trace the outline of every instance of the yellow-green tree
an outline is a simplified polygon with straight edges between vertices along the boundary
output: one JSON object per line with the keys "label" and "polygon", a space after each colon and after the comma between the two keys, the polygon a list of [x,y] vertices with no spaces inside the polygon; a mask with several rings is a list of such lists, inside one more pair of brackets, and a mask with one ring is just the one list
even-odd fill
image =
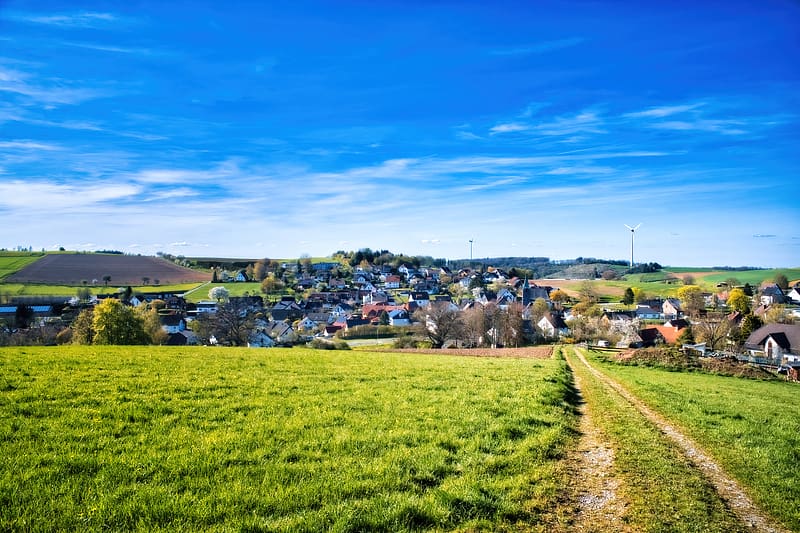
{"label": "yellow-green tree", "polygon": [[95,307],[92,324],[94,332],[93,343],[103,345],[139,345],[148,344],[149,339],[144,329],[143,319],[135,314],[133,309],[125,305],[116,299],[107,298]]}
{"label": "yellow-green tree", "polygon": [[705,309],[705,301],[700,287],[696,285],[687,285],[677,289],[677,294],[683,305],[684,310],[690,315],[695,316]]}
{"label": "yellow-green tree", "polygon": [[751,298],[747,296],[742,288],[735,288],[730,291],[727,301],[729,307],[734,310],[745,314],[749,313],[751,302]]}

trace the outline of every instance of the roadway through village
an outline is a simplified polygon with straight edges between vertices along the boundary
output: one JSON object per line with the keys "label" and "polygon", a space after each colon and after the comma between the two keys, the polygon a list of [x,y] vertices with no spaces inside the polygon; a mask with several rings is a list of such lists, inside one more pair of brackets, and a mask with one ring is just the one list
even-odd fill
{"label": "roadway through village", "polygon": [[650,408],[616,381],[599,370],[588,361],[583,350],[578,348],[574,350],[575,357],[567,357],[574,370],[577,364],[585,367],[586,372],[574,372],[577,391],[579,395],[580,440],[570,459],[573,483],[569,496],[577,512],[570,527],[570,531],[634,531],[624,521],[627,504],[619,493],[625,481],[615,473],[614,461],[616,450],[593,421],[586,404],[584,380],[590,379],[598,381],[632,406],[664,435],[669,438],[687,459],[693,468],[699,469],[731,512],[740,520],[746,530],[773,533],[782,533],[787,530],[781,528],[755,505],[738,483],[724,472],[708,453],[671,423]]}

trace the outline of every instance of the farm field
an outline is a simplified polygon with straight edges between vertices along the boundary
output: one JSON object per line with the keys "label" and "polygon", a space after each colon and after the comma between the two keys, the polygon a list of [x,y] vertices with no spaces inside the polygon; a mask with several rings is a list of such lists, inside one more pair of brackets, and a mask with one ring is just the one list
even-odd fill
{"label": "farm field", "polygon": [[[777,273],[783,273],[790,281],[800,279],[800,269],[796,268],[737,271],[723,271],[708,269],[678,268],[666,268],[661,272],[650,274],[635,274],[627,276],[624,280],[590,280],[595,291],[608,303],[621,300],[627,287],[639,288],[649,297],[670,297],[675,296],[677,290],[682,284],[682,277],[692,275],[696,284],[704,290],[712,292],[717,290],[716,285],[730,278],[736,278],[741,284],[748,283],[756,287],[765,281],[772,280]],[[566,279],[546,279],[536,280],[539,284],[561,288],[574,297],[578,297],[586,280]],[[672,282],[667,284],[664,280],[671,277],[676,279]]]}
{"label": "farm field", "polygon": [[793,531],[800,531],[800,507],[786,503],[800,501],[800,475],[797,469],[800,453],[800,389],[796,384],[779,381],[759,381],[697,373],[682,373],[650,368],[604,363],[595,354],[594,363],[657,411],[680,426],[746,488],[752,499],[762,508],[780,520]]}
{"label": "farm field", "polygon": [[41,258],[44,254],[37,254],[26,252],[0,252],[0,281],[10,275]]}
{"label": "farm field", "polygon": [[302,349],[250,350],[246,349],[123,347],[59,347],[0,349],[0,530],[53,531],[278,531],[543,530],[547,512],[557,506],[558,491],[567,483],[560,459],[573,438],[575,423],[568,372],[562,359],[454,357],[449,355],[325,352]]}
{"label": "farm field", "polygon": [[10,283],[52,285],[68,285],[79,286],[86,282],[91,285],[105,284],[104,277],[109,276],[111,286],[141,285],[145,276],[153,283],[158,279],[160,285],[210,281],[211,274],[189,269],[157,257],[120,255],[114,254],[48,254],[7,276],[4,281]]}

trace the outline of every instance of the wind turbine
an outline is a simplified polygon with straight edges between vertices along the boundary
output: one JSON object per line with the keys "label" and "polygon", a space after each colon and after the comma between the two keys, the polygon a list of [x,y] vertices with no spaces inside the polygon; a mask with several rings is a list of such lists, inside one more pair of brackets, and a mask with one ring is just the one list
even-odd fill
{"label": "wind turbine", "polygon": [[641,226],[641,222],[634,227],[624,224],[626,228],[628,228],[631,232],[631,249],[630,268],[633,269],[634,263],[634,237],[635,231]]}

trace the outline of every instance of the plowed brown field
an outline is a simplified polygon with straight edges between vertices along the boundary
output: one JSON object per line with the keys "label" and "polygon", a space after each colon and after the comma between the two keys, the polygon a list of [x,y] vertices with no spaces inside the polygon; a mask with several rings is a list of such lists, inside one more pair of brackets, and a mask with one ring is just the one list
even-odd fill
{"label": "plowed brown field", "polygon": [[9,276],[4,280],[9,283],[33,283],[59,285],[80,285],[85,281],[89,283],[102,284],[104,276],[110,276],[109,284],[114,286],[143,284],[143,277],[149,278],[149,283],[154,284],[156,279],[161,285],[185,283],[203,282],[211,280],[211,274],[200,272],[183,267],[158,257],[117,255],[113,254],[49,254]]}

